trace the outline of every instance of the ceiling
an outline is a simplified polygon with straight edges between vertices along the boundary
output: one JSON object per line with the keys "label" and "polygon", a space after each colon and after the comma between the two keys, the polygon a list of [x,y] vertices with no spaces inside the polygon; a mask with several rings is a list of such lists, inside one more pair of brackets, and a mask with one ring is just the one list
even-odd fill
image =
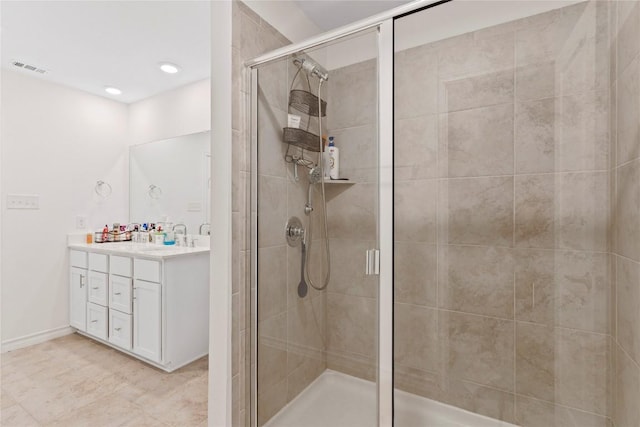
{"label": "ceiling", "polygon": [[[2,37],[0,48],[2,67],[123,102],[130,103],[210,76],[210,23],[209,2],[205,1],[109,1],[0,1]],[[408,2],[404,1],[370,1],[296,0],[297,6],[324,32]],[[164,60],[181,66],[181,71],[173,76],[160,71],[158,65]],[[13,60],[47,71],[43,74],[13,66]],[[121,89],[122,95],[109,95],[103,90],[107,85]]]}
{"label": "ceiling", "polygon": [[307,16],[313,22],[323,31],[327,31],[365,18],[410,2],[412,0],[349,0],[345,1],[333,0],[296,0],[297,5]]}

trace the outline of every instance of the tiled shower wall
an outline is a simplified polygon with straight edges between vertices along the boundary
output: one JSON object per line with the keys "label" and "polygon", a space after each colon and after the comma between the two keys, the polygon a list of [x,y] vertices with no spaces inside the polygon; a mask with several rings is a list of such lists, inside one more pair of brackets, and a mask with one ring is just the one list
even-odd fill
{"label": "tiled shower wall", "polygon": [[[283,161],[288,146],[282,143],[282,130],[287,124],[288,96],[291,82],[297,69],[291,60],[281,60],[260,66],[258,73],[258,132],[259,136],[258,159],[258,275],[260,279],[258,294],[260,304],[258,312],[258,425],[262,425],[316,378],[326,368],[325,335],[326,294],[310,288],[306,299],[299,298],[296,291],[301,278],[301,247],[288,247],[283,227],[290,216],[298,216],[306,227],[305,205],[307,201],[307,168],[298,167],[299,181],[295,180],[292,165]],[[244,127],[249,91],[246,82],[237,78],[242,75],[242,62],[263,53],[289,43],[281,34],[240,2],[234,4],[234,51],[235,71],[234,91],[238,96],[234,110],[235,147],[241,167],[238,173],[234,172],[234,231],[240,250],[234,249],[234,259],[239,255],[237,282],[234,277],[233,311],[234,315],[234,342],[239,342],[240,351],[235,353],[237,347],[234,343],[234,365],[244,367],[239,370],[234,369],[234,382],[234,419],[234,425],[248,425],[250,402],[250,324],[246,286],[250,277],[249,226],[247,220],[251,202],[247,199],[250,174],[249,129]],[[318,273],[323,259],[317,215],[314,230],[312,278],[316,284],[322,281]],[[300,88],[307,81],[298,79],[294,88]],[[319,199],[316,194],[315,205],[319,208]],[[312,130],[318,124],[312,121]]]}
{"label": "tiled shower wall", "polygon": [[613,349],[615,372],[613,376],[613,405],[611,409],[613,422],[618,427],[637,426],[640,422],[640,138],[640,2],[617,2],[617,14],[613,14],[614,41],[611,56],[612,67],[611,76],[612,105],[615,109],[612,115],[612,152],[611,167],[612,179],[615,183],[615,191],[612,206],[614,224],[612,228],[612,258],[613,277],[615,281],[614,316],[611,333],[614,338]]}
{"label": "tiled shower wall", "polygon": [[523,425],[606,425],[609,414],[610,317],[609,312],[610,287],[608,254],[609,44],[609,8],[607,2],[587,2],[396,53],[395,146],[396,184],[395,387],[493,417]]}
{"label": "tiled shower wall", "polygon": [[[398,388],[521,425],[605,426],[611,418],[617,427],[637,426],[640,395],[640,249],[637,245],[640,229],[640,95],[638,2],[589,2],[396,53],[395,219],[395,383]],[[261,300],[271,302],[261,320],[261,347],[270,346],[261,362],[271,371],[260,381],[264,387],[261,422],[277,411],[326,367],[369,379],[375,379],[376,317],[376,283],[362,274],[358,263],[365,249],[375,244],[375,187],[372,173],[376,163],[375,106],[375,62],[371,61],[332,71],[327,94],[329,131],[341,149],[342,173],[358,183],[352,186],[338,186],[327,189],[332,258],[332,281],[327,291],[299,301],[294,293],[300,270],[299,250],[286,247],[280,235],[261,236],[261,277],[269,279]],[[260,124],[261,140],[267,134],[267,159],[260,158],[267,219],[261,230],[282,230],[282,220],[299,212],[306,196],[306,184],[294,184],[283,162],[279,131],[285,120],[287,86],[275,76],[292,73],[285,63],[261,68],[261,107],[271,115]],[[248,408],[248,337],[244,285],[249,273],[245,198],[249,167],[241,99],[234,106],[235,153],[234,197],[234,260],[238,258],[234,292],[234,424],[244,425]],[[241,94],[239,74],[241,61],[287,42],[243,4],[235,3],[234,24],[235,93]],[[307,353],[298,365],[300,348]]]}
{"label": "tiled shower wall", "polygon": [[[396,387],[489,416],[526,425],[606,425],[610,412],[610,300],[608,220],[609,186],[609,4],[589,2],[396,53],[395,84],[395,381]],[[359,183],[344,189],[332,189],[328,199],[334,277],[327,294],[327,367],[369,379],[375,378],[376,289],[356,266],[375,231],[375,188],[368,168],[376,162],[375,116],[375,86],[368,90],[365,82],[376,79],[373,61],[331,71],[328,102],[340,109],[329,112],[329,125],[339,147],[344,171]]]}

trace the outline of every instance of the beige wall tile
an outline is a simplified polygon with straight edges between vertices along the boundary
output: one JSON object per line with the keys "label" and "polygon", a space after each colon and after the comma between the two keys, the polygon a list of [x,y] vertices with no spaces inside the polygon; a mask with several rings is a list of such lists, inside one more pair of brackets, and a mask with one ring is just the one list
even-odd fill
{"label": "beige wall tile", "polygon": [[438,76],[438,58],[436,52],[428,46],[423,46],[396,53],[394,67],[394,115],[396,119],[405,119],[428,114],[433,114],[437,112],[438,94],[437,82]]}
{"label": "beige wall tile", "polygon": [[394,177],[396,181],[431,178],[438,177],[438,115],[426,115],[408,119],[396,120],[394,130]]}
{"label": "beige wall tile", "polygon": [[277,247],[263,248],[259,249],[258,256],[258,299],[260,302],[258,309],[258,317],[259,321],[265,320],[272,316],[286,311],[287,305],[287,288],[286,247],[282,246]]}
{"label": "beige wall tile", "polygon": [[503,421],[514,422],[514,411],[515,395],[511,393],[465,381],[452,380],[447,383],[448,390],[448,394],[446,398],[446,402],[460,408]]}
{"label": "beige wall tile", "polygon": [[540,323],[550,326],[559,326],[603,333],[609,332],[609,284],[607,255],[598,253],[557,251],[517,250],[516,255],[516,316],[518,320]]}
{"label": "beige wall tile", "polygon": [[262,426],[287,404],[287,392],[288,382],[286,378],[285,378],[273,387],[263,391],[262,393],[258,394],[257,411],[257,420],[258,426]]}
{"label": "beige wall tile", "polygon": [[520,66],[532,64],[538,64],[552,61],[556,59],[565,42],[567,33],[570,29],[566,28],[563,24],[562,17],[562,11],[559,8],[544,16],[540,21],[536,22],[535,16],[530,20],[529,24],[516,32],[515,51],[516,49],[516,64]]}
{"label": "beige wall tile", "polygon": [[287,184],[286,179],[260,175],[258,179],[258,208],[260,212],[258,219],[258,244],[260,248],[286,244],[285,235],[283,231],[287,218]]}
{"label": "beige wall tile", "polygon": [[560,86],[556,79],[556,68],[555,61],[551,60],[543,62],[527,64],[516,68],[515,87],[516,100],[520,101],[541,100],[539,99],[552,98],[560,93]]}
{"label": "beige wall tile", "polygon": [[439,55],[438,62],[439,68],[438,72],[441,79],[451,79],[466,76],[475,76],[503,70],[513,69],[514,59],[514,38],[501,34],[492,37],[474,38],[461,37],[453,39],[439,49]]}
{"label": "beige wall tile", "polygon": [[617,101],[617,160],[619,165],[640,157],[640,123],[638,119],[640,115],[640,58],[636,58],[624,70],[617,81],[618,90],[616,99]]}
{"label": "beige wall tile", "polygon": [[378,172],[378,159],[377,130],[374,124],[366,124],[366,125],[341,129],[330,129],[327,136],[334,136],[334,143],[339,149],[340,158],[339,167],[339,176],[357,182],[377,182]]}
{"label": "beige wall tile", "polygon": [[357,184],[345,189],[331,190],[336,193],[328,203],[327,208],[329,235],[332,238],[347,238],[363,240],[369,240],[375,238],[376,234],[376,213],[377,185],[371,184]]}
{"label": "beige wall tile", "polygon": [[448,191],[448,231],[449,243],[506,246],[511,246],[513,242],[513,178],[509,177],[453,179],[444,183]]}
{"label": "beige wall tile", "polygon": [[555,154],[556,112],[556,100],[551,98],[532,101],[516,103],[515,124],[515,141],[516,173],[537,173],[552,172],[556,170]]}
{"label": "beige wall tile", "polygon": [[561,113],[557,119],[556,136],[555,171],[572,171],[605,170],[608,165],[609,137],[609,96],[608,91],[591,91],[563,97],[556,102],[556,110]]}
{"label": "beige wall tile", "polygon": [[357,377],[369,381],[376,381],[378,369],[377,364],[376,356],[364,356],[353,354],[346,354],[342,352],[337,352],[329,351],[327,354],[327,369],[333,370]]}
{"label": "beige wall tile", "polygon": [[554,327],[517,322],[516,327],[516,393],[533,397],[544,400],[553,400],[556,383],[556,364]]}
{"label": "beige wall tile", "polygon": [[394,187],[394,239],[397,241],[436,243],[436,224],[437,188],[438,184],[436,180],[427,180],[425,181],[409,181],[395,182]]}
{"label": "beige wall tile", "polygon": [[514,373],[514,322],[492,318],[452,312],[440,311],[439,324],[441,347],[444,356],[446,372],[453,378],[469,381],[498,388],[507,391],[513,391]]}
{"label": "beige wall tile", "polygon": [[617,53],[617,64],[619,72],[623,73],[625,69],[640,52],[640,2],[636,1],[625,1],[619,2],[618,13]]}
{"label": "beige wall tile", "polygon": [[514,75],[513,70],[507,68],[506,70],[494,71],[479,75],[449,80],[446,75],[441,77],[440,87],[439,112],[449,112],[513,102],[514,88]]}
{"label": "beige wall tile", "polygon": [[608,177],[606,172],[594,172],[592,173],[570,173],[559,175],[556,181],[556,201],[555,205],[556,219],[556,247],[566,249],[606,251],[608,247],[607,239],[608,223]]}
{"label": "beige wall tile", "polygon": [[365,275],[365,260],[366,250],[371,249],[376,247],[376,240],[331,239],[331,273],[330,292],[336,293],[373,298],[377,297],[379,277]]}
{"label": "beige wall tile", "polygon": [[513,105],[508,103],[499,105],[449,113],[448,118],[447,143],[449,176],[453,177],[513,174]]}
{"label": "beige wall tile", "polygon": [[328,86],[328,110],[327,114],[330,119],[331,129],[342,129],[376,122],[376,114],[377,110],[376,103],[371,101],[377,99],[377,74],[376,63],[373,59],[360,64],[331,71],[331,82]]}
{"label": "beige wall tile", "polygon": [[438,339],[437,310],[414,305],[395,303],[394,332],[394,363],[423,371],[437,371],[439,367],[439,350]]}
{"label": "beige wall tile", "polygon": [[[307,298],[301,301],[297,306],[289,310],[287,317],[287,345],[291,353],[313,356],[321,360],[326,346],[326,324],[324,300],[320,298],[311,299]],[[298,367],[289,362],[288,374]]]}
{"label": "beige wall tile", "polygon": [[566,329],[556,329],[555,343],[556,371],[556,378],[555,395],[557,403],[584,410],[601,415],[607,415],[608,374],[609,358],[609,337],[606,335],[583,332]]}
{"label": "beige wall tile", "polygon": [[376,346],[377,304],[375,299],[351,296],[329,292],[327,296],[327,351],[348,354],[355,354],[374,358],[377,353]]}
{"label": "beige wall tile", "polygon": [[305,358],[305,359],[302,365],[288,375],[287,380],[287,401],[289,402],[294,399],[324,371],[326,367],[324,361],[313,358]]}
{"label": "beige wall tile", "polygon": [[616,285],[617,295],[617,339],[619,344],[632,359],[638,364],[640,364],[640,264],[622,257],[617,257],[617,281]]}
{"label": "beige wall tile", "polygon": [[515,245],[519,247],[540,248],[553,248],[555,243],[554,228],[555,177],[551,175],[525,175],[515,177]]}
{"label": "beige wall tile", "polygon": [[614,407],[612,412],[612,416],[616,426],[635,426],[640,418],[640,405],[637,404],[640,400],[640,368],[630,358],[620,346],[616,346],[616,354],[615,393]]}
{"label": "beige wall tile", "polygon": [[619,254],[636,261],[640,261],[640,161],[635,161],[617,169],[616,220],[617,237],[616,240],[617,245],[616,252]]}
{"label": "beige wall tile", "polygon": [[437,249],[435,245],[430,244],[406,242],[396,242],[394,248],[394,302],[434,307],[438,304],[436,298],[437,292]]}
{"label": "beige wall tile", "polygon": [[448,246],[439,250],[447,251],[446,262],[439,265],[439,283],[438,294],[440,307],[463,312],[510,319],[513,319],[514,283],[514,262],[512,249],[506,248],[463,246]]}
{"label": "beige wall tile", "polygon": [[516,357],[516,381],[517,393],[561,404],[606,416],[607,410],[609,350],[609,343],[607,335],[593,334],[518,322],[517,328]]}
{"label": "beige wall tile", "polygon": [[547,427],[551,426],[560,427],[611,427],[610,421],[605,417],[534,399],[518,395],[516,398],[516,423],[524,427]]}
{"label": "beige wall tile", "polygon": [[283,160],[287,150],[287,144],[282,142],[283,129],[287,122],[287,115],[286,110],[282,110],[269,104],[269,100],[265,98],[263,94],[260,94],[258,100],[258,132],[260,136],[260,140],[258,146],[258,173],[261,175],[275,176],[284,178],[286,175],[286,166],[289,166]]}

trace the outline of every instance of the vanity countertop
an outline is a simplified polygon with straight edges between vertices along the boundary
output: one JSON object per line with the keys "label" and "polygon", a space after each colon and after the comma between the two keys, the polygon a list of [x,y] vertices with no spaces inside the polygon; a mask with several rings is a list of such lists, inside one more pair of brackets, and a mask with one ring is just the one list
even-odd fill
{"label": "vanity countertop", "polygon": [[140,243],[123,242],[95,243],[91,244],[75,242],[69,242],[68,247],[71,249],[88,251],[116,255],[140,257],[155,259],[163,259],[200,253],[207,253],[210,251],[209,247],[202,246],[190,247],[184,247],[172,245],[160,245]]}

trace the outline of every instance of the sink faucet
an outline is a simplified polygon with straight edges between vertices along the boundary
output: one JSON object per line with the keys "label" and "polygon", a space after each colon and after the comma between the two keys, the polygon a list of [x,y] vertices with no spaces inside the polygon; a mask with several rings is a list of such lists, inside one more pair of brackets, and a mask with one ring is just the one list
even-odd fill
{"label": "sink faucet", "polygon": [[187,229],[186,225],[182,223],[178,223],[173,226],[173,231],[177,234],[182,234],[186,235],[187,233]]}
{"label": "sink faucet", "polygon": [[199,230],[199,234],[201,235],[205,234],[203,232],[203,229],[206,229],[206,234],[204,235],[210,235],[210,223],[206,222],[206,223],[201,224]]}

